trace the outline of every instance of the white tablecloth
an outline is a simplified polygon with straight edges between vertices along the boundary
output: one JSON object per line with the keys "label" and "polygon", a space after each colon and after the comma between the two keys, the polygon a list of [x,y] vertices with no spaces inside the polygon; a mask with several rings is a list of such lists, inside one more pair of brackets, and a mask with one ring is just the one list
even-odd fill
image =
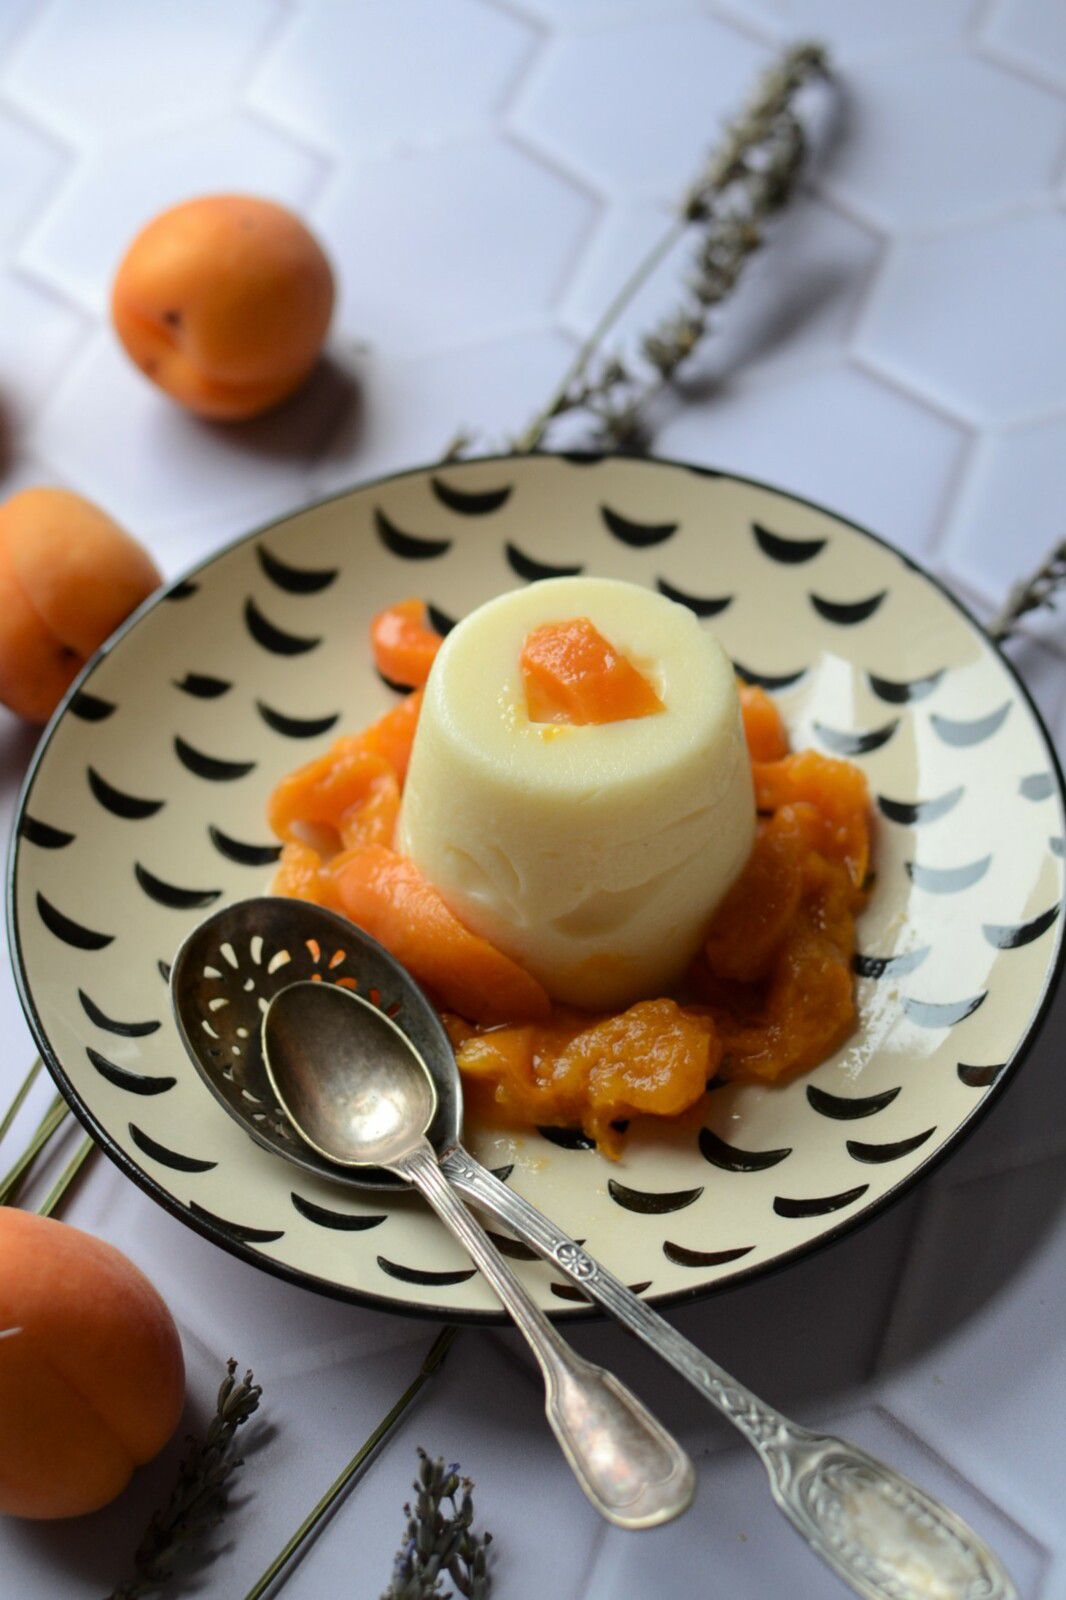
{"label": "white tablecloth", "polygon": [[[364,476],[431,458],[463,423],[497,443],[535,407],[761,64],[782,40],[813,32],[833,47],[846,89],[834,144],[721,320],[699,383],[658,435],[660,450],[774,480],[865,522],[926,562],[982,611],[1063,532],[1066,500],[1066,191],[1066,15],[1059,0],[317,0],[0,0],[0,490],[59,481],[96,498],[148,543],[169,575],[265,517]],[[883,1453],[959,1508],[1002,1551],[1027,1600],[1066,1600],[1066,1213],[1066,1006],[1060,1004],[1015,1088],[959,1155],[899,1207],[843,1244],[769,1280],[676,1314],[677,1323],[770,1399]],[[499,1600],[817,1596],[841,1592],[773,1511],[758,1464],[682,1386],[607,1326],[573,1333],[654,1402],[700,1464],[697,1508],[668,1530],[629,1537],[600,1524],[575,1490],[540,1416],[537,1384],[510,1336],[467,1329],[442,1372],[288,1584],[288,1595],[374,1600],[387,1580],[417,1442],[460,1462],[477,1479],[479,1515],[497,1534]],[[234,1509],[197,1593],[237,1598],[413,1374],[434,1328],[316,1299],[233,1261],[179,1225],[97,1156],[65,1216],[120,1245],[154,1278],[179,1319],[189,1367],[189,1425],[205,1415],[227,1354],[253,1365],[267,1396]],[[171,409],[125,361],[105,320],[108,277],[134,228],[161,206],[198,191],[265,191],[304,212],[332,252],[342,282],[332,361],[293,409],[253,425],[214,429]],[[100,1596],[125,1570],[141,1524],[172,1474],[177,1444],[111,1510],[62,1525],[0,1524],[0,1592],[24,1600]],[[1054,619],[1036,626],[1013,652],[1053,729],[1066,730],[1064,638]],[[0,981],[0,1091],[5,1101],[33,1054],[7,970]],[[5,830],[34,735],[0,719],[0,807]],[[643,293],[629,329],[669,302],[676,262]]]}

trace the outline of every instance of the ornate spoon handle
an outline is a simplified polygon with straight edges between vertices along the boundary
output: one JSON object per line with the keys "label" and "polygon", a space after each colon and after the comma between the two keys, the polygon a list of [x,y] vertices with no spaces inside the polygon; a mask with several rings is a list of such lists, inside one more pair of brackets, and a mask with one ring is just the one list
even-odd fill
{"label": "ornate spoon handle", "polygon": [[702,1393],[745,1437],[765,1464],[776,1503],[819,1556],[865,1600],[1018,1600],[1016,1589],[998,1559],[962,1520],[899,1474],[857,1448],[833,1437],[815,1434],[791,1422],[723,1370],[525,1200],[457,1146],[444,1156],[440,1165],[457,1188],[507,1225],[514,1234],[559,1268]]}
{"label": "ornate spoon handle", "polygon": [[392,1169],[412,1182],[470,1254],[528,1343],[544,1375],[547,1418],[574,1473],[590,1501],[606,1519],[629,1530],[647,1528],[669,1521],[687,1508],[694,1494],[695,1474],[691,1461],[671,1435],[616,1377],[578,1356],[540,1309],[449,1183],[428,1140],[424,1139],[395,1163]]}

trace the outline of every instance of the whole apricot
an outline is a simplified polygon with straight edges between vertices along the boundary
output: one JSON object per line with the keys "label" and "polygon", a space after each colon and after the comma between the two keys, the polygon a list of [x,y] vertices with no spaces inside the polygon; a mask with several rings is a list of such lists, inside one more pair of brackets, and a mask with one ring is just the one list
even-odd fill
{"label": "whole apricot", "polygon": [[217,195],[183,202],[158,215],[135,237],[119,267],[112,290],[112,319],[121,342],[140,369],[180,404],[205,417],[227,420],[251,418],[281,402],[303,382],[318,358],[332,314],[334,286],[330,264],[315,238],[296,216],[275,202],[240,195]]}
{"label": "whole apricot", "polygon": [[33,487],[19,492],[0,507],[0,701],[31,721],[44,722],[86,660],[143,599],[159,585],[162,577],[148,553],[100,508],[69,490]]}
{"label": "whole apricot", "polygon": [[136,1467],[152,1459],[173,1435],[183,1408],[185,1380],[180,1338],[169,1310],[147,1278],[116,1248],[64,1223],[7,1207],[0,1209],[0,1513],[40,1519],[78,1515],[103,1507],[124,1489]]}

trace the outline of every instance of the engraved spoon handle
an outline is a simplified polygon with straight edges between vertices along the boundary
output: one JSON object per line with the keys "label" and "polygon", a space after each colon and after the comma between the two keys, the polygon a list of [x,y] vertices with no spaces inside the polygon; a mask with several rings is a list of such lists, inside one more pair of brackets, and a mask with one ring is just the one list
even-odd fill
{"label": "engraved spoon handle", "polygon": [[776,1503],[819,1556],[865,1600],[1017,1600],[1017,1591],[998,1559],[962,1520],[899,1474],[852,1445],[799,1427],[761,1400],[682,1335],[523,1198],[456,1145],[441,1159],[442,1170],[465,1195],[504,1222],[516,1236],[565,1272],[574,1282],[683,1376],[734,1425],[763,1459]]}
{"label": "engraved spoon handle", "polygon": [[424,1139],[392,1167],[417,1186],[446,1226],[458,1238],[499,1297],[536,1357],[545,1381],[547,1418],[568,1462],[590,1502],[611,1522],[630,1530],[655,1526],[677,1517],[691,1503],[695,1485],[694,1467],[682,1448],[620,1380],[577,1355],[537,1305],[443,1175],[431,1145]]}

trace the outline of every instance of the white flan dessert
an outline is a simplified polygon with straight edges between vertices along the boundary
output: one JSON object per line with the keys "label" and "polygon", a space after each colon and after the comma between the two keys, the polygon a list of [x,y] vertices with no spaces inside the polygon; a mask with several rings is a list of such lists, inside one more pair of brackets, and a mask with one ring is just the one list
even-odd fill
{"label": "white flan dessert", "polygon": [[[429,676],[405,785],[397,841],[460,919],[537,976],[554,998],[589,1009],[622,1007],[640,998],[668,993],[688,968],[710,918],[748,859],[756,829],[753,790],[733,669],[721,646],[688,609],[637,585],[608,579],[567,578],[542,581],[491,600],[458,623],[442,645]],[[523,644],[536,629],[583,618],[651,685],[652,713],[593,723],[535,720],[522,670]]]}

